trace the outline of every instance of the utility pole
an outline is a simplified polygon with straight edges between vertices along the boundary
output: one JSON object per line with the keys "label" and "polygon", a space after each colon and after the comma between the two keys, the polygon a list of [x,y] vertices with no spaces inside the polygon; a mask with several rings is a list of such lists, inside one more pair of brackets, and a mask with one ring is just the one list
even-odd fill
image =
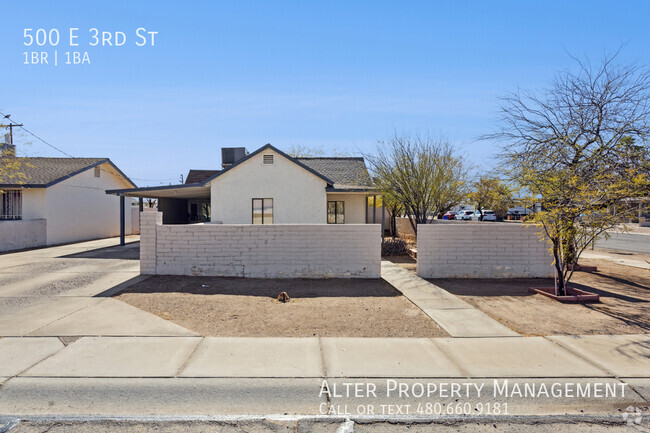
{"label": "utility pole", "polygon": [[9,136],[9,143],[5,143],[8,144],[13,145],[13,127],[22,127],[23,125],[24,124],[12,123],[14,122],[10,119],[10,115],[5,115],[4,118],[10,121],[8,125],[0,125],[0,126],[4,127],[8,127],[10,131]]}

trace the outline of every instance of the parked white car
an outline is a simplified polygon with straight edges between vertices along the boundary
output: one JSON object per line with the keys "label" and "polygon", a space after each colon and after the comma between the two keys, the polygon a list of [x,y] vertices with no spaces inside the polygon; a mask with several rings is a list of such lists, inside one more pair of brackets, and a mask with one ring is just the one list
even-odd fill
{"label": "parked white car", "polygon": [[471,220],[474,213],[474,211],[468,210],[462,210],[458,212],[455,217],[456,220]]}
{"label": "parked white car", "polygon": [[471,216],[472,221],[473,220],[480,221],[496,221],[496,215],[493,211],[488,209],[484,209],[481,216],[481,211],[478,210],[474,212]]}

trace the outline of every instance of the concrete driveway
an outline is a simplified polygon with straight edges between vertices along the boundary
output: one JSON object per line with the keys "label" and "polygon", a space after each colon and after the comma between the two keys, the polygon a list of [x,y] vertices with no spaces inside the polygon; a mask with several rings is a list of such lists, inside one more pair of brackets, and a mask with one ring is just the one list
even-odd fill
{"label": "concrete driveway", "polygon": [[61,246],[0,255],[0,336],[68,336],[101,335],[122,336],[145,335],[166,336],[195,335],[190,331],[141,310],[107,297],[127,286],[141,280],[139,269],[139,236],[128,236],[126,246],[119,246],[117,238],[104,239]]}

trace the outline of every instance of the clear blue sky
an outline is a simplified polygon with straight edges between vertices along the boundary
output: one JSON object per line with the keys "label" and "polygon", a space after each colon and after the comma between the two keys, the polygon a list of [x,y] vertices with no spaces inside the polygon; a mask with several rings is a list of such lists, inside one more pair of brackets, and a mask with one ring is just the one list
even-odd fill
{"label": "clear blue sky", "polygon": [[[625,44],[620,61],[650,64],[650,32],[647,27],[650,1],[490,1],[452,2],[324,1],[320,2],[242,1],[1,1],[0,52],[0,109],[52,144],[75,156],[109,157],[141,186],[173,182],[191,168],[219,168],[221,146],[244,146],[253,151],[268,142],[284,150],[295,145],[335,148],[352,153],[371,151],[377,140],[391,135],[395,131],[428,131],[450,138],[479,166],[489,168],[498,149],[489,143],[476,141],[478,136],[491,130],[498,105],[498,96],[516,88],[540,88],[559,70],[572,65],[566,52],[597,59]],[[91,65],[23,65],[25,51],[50,51],[59,51],[59,63],[65,51],[88,51]],[[57,28],[62,38],[58,47],[24,47],[24,28]],[[124,47],[88,47],[91,28],[124,32],[128,38]],[[21,154],[35,156],[63,156],[24,133],[17,138]],[[135,30],[140,27],[157,32],[155,46],[136,47]],[[68,28],[78,27],[79,47],[68,47]]]}

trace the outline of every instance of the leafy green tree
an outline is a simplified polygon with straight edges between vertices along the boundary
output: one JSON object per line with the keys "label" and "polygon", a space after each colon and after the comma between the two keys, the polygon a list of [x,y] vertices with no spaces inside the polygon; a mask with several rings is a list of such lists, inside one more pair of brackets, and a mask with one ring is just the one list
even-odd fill
{"label": "leafy green tree", "polygon": [[[23,163],[21,158],[16,157],[13,151],[3,148],[0,154],[0,183],[6,183],[19,184],[23,182],[25,178],[25,174],[21,171],[23,168]],[[0,188],[0,194],[2,191]]]}
{"label": "leafy green tree", "polygon": [[503,218],[506,214],[509,206],[511,205],[513,196],[513,190],[509,184],[495,177],[487,176],[483,176],[472,185],[472,189],[467,198],[476,205],[476,209],[482,214],[482,209],[487,208],[492,209],[498,217]]}
{"label": "leafy green tree", "polygon": [[504,145],[502,161],[510,176],[529,196],[528,201],[541,203],[543,210],[534,214],[533,221],[541,225],[546,238],[551,242],[556,276],[556,294],[564,295],[581,253],[599,237],[608,236],[608,231],[634,215],[635,208],[625,205],[630,199],[648,195],[650,190],[650,171],[648,141],[650,134],[650,73],[646,67],[617,65],[616,55],[607,57],[595,68],[590,63],[577,60],[577,71],[560,72],[548,88],[538,92],[518,91],[504,98],[501,110],[501,129],[485,137],[501,140]]}

